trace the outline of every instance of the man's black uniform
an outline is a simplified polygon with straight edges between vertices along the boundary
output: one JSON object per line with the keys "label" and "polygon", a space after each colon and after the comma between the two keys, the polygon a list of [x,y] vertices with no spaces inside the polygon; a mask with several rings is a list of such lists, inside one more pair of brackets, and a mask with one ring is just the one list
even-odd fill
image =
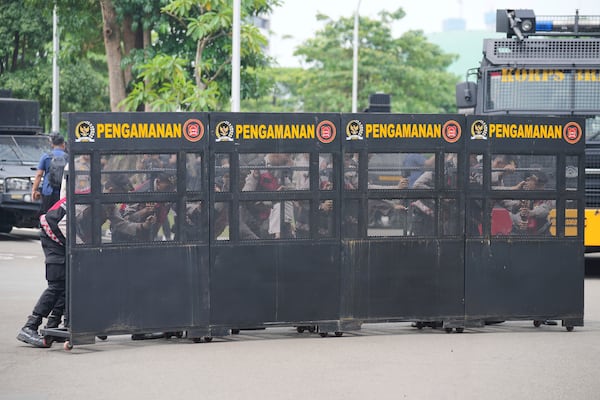
{"label": "man's black uniform", "polygon": [[42,339],[39,335],[38,330],[43,318],[48,317],[47,328],[56,328],[60,323],[65,307],[65,277],[66,269],[65,265],[66,225],[66,197],[54,204],[45,215],[40,216],[40,224],[41,228],[40,239],[45,256],[47,287],[40,297],[26,323],[17,336],[18,340],[40,347],[45,347]]}

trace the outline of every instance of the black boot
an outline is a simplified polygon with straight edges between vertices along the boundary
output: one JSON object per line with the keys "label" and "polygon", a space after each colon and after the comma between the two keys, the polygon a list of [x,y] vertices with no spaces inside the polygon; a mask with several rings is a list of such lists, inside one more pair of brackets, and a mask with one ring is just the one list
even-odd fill
{"label": "black boot", "polygon": [[28,317],[26,324],[23,327],[18,334],[17,339],[21,341],[29,344],[35,347],[47,347],[44,343],[43,338],[39,336],[38,329],[39,326],[42,322],[42,316],[32,315]]}

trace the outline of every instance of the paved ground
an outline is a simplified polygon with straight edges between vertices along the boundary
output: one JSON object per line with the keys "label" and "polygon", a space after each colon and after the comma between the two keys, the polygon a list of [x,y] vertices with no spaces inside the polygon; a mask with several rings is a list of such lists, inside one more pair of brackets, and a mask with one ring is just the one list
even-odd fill
{"label": "paved ground", "polygon": [[186,397],[208,399],[424,399],[598,399],[600,389],[600,277],[586,278],[585,325],[568,334],[561,326],[534,328],[530,322],[511,322],[479,329],[468,329],[462,334],[447,334],[439,330],[425,329],[419,332],[406,323],[364,325],[362,331],[340,337],[321,338],[317,335],[296,333],[292,328],[275,328],[262,331],[242,331],[241,335],[215,340],[211,343],[194,344],[186,340],[131,341],[127,336],[110,337],[106,342],[78,347],[67,353],[59,346],[48,349],[35,349],[16,341],[15,335],[44,287],[42,253],[34,232],[19,231],[14,235],[0,235],[0,348],[0,399],[36,400],[41,399],[178,399]]}

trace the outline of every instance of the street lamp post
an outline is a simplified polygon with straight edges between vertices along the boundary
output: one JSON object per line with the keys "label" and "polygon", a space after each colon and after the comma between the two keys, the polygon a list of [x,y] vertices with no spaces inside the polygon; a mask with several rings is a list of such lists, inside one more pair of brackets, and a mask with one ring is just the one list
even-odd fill
{"label": "street lamp post", "polygon": [[358,66],[359,26],[359,9],[361,1],[362,0],[358,0],[357,6],[355,11],[354,20],[353,45],[353,71],[352,94],[352,112],[355,113],[357,112],[358,74]]}
{"label": "street lamp post", "polygon": [[241,0],[233,0],[233,21],[232,44],[232,60],[231,105],[231,112],[240,112],[240,48],[241,4]]}
{"label": "street lamp post", "polygon": [[51,133],[59,133],[60,129],[60,101],[59,78],[58,56],[59,50],[59,38],[58,21],[57,6],[55,2],[53,13],[53,44],[52,73],[52,119]]}

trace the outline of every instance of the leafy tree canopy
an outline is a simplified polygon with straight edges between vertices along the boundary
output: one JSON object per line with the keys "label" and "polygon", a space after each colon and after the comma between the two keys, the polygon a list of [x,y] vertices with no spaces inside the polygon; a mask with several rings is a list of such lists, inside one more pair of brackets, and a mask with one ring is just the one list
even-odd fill
{"label": "leafy tree canopy", "polygon": [[[454,99],[454,86],[459,78],[445,70],[455,60],[455,55],[445,54],[439,46],[428,42],[422,31],[410,31],[397,38],[392,35],[391,24],[405,16],[404,11],[400,9],[394,12],[380,12],[378,20],[361,16],[359,26],[358,103],[366,109],[369,94],[380,92],[392,94],[392,112],[419,113],[430,113],[451,112],[455,110]],[[317,18],[325,23],[325,27],[297,48],[294,54],[303,58],[308,68],[305,74],[298,76],[299,81],[288,86],[289,90],[307,112],[347,112],[351,110],[353,43],[354,18],[342,18],[335,21],[324,15],[318,15]]]}

